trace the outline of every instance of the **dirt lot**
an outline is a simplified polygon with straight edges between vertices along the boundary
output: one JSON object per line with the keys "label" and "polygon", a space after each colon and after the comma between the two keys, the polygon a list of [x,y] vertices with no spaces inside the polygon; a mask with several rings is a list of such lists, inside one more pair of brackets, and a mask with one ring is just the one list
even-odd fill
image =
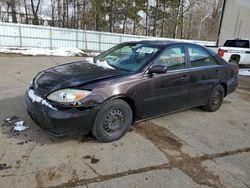
{"label": "dirt lot", "polygon": [[[0,143],[0,187],[107,187],[143,187],[238,187],[250,188],[250,77],[241,77],[240,86],[238,90],[225,98],[224,104],[218,112],[209,113],[197,108],[169,115],[143,122],[132,127],[127,135],[118,141],[111,143],[100,143],[90,136],[73,139],[57,139],[50,136],[36,125],[27,115],[24,100],[24,93],[32,77],[40,70],[53,65],[80,59],[82,58],[76,57],[67,58],[63,57],[29,57],[0,55],[0,118],[1,122]],[[9,117],[23,120],[30,128],[20,133],[12,132],[13,127],[3,121]]]}

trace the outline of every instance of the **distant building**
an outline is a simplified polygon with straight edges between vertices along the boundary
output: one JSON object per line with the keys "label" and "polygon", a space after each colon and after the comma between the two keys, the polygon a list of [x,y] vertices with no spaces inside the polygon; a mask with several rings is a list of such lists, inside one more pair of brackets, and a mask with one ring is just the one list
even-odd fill
{"label": "distant building", "polygon": [[229,38],[246,38],[250,39],[250,0],[224,0],[224,10],[222,14],[222,18],[221,23],[219,34],[218,43],[219,46],[223,45],[225,41]]}

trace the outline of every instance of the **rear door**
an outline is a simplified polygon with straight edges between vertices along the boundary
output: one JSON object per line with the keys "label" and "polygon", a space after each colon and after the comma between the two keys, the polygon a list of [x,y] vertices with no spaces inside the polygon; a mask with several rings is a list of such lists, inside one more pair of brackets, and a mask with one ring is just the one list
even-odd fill
{"label": "rear door", "polygon": [[188,92],[188,98],[187,103],[188,107],[198,106],[199,105],[206,104],[210,93],[214,86],[219,82],[220,78],[221,67],[214,59],[208,51],[203,48],[199,46],[193,45],[186,45],[186,51],[188,55],[188,63],[190,74],[190,82]]}

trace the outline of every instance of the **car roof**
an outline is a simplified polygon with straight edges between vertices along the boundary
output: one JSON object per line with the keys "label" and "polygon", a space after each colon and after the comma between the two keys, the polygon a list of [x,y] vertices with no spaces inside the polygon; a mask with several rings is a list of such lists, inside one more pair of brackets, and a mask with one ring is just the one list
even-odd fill
{"label": "car roof", "polygon": [[171,44],[189,44],[194,45],[201,46],[201,45],[190,42],[183,41],[173,40],[140,40],[136,41],[126,42],[127,43],[141,43],[146,44],[159,46],[163,47]]}
{"label": "car roof", "polygon": [[185,41],[171,40],[140,40],[138,41],[124,42],[130,44],[132,43],[133,44],[141,43],[139,44],[147,44],[155,46],[162,47],[162,48],[167,46],[170,45],[174,44],[187,45],[191,45],[195,46],[200,47],[206,50],[212,55],[214,56],[218,54],[216,53],[212,50],[202,45],[190,42]]}

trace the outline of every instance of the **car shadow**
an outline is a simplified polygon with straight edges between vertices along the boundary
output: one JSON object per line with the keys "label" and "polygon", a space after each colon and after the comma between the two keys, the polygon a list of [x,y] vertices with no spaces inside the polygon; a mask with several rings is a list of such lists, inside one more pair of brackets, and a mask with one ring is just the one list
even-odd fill
{"label": "car shadow", "polygon": [[[62,142],[70,140],[75,140],[79,142],[99,142],[93,137],[92,133],[85,136],[77,135],[70,137],[59,138],[51,135],[45,130],[41,129],[30,117],[27,112],[26,107],[24,95],[20,95],[22,96],[11,97],[13,98],[8,98],[0,100],[0,107],[1,133],[2,134],[6,135],[7,138],[13,138],[13,137],[17,139],[19,144],[22,144],[30,142],[36,142],[42,144],[52,144],[60,142]],[[18,121],[24,121],[25,125],[29,128],[25,130],[20,132],[16,131],[13,130],[15,125],[13,124]],[[6,120],[7,118],[11,118],[11,122],[7,122]]]}

